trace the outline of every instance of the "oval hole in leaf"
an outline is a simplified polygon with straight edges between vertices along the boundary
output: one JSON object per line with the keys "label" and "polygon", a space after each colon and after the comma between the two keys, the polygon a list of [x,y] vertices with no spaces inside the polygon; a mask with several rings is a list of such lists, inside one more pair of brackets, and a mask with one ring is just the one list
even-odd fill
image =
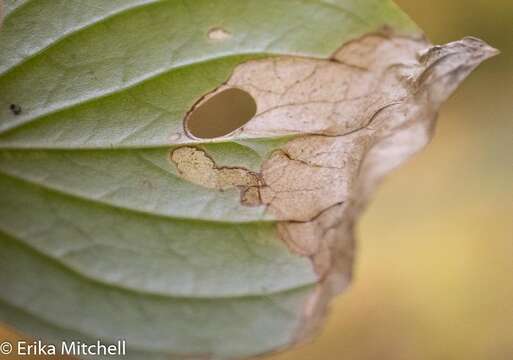
{"label": "oval hole in leaf", "polygon": [[252,96],[248,93],[238,88],[231,88],[220,92],[212,97],[192,111],[186,120],[186,130],[193,136],[197,138],[214,138],[227,135],[247,123],[256,113],[257,108],[256,103]]}

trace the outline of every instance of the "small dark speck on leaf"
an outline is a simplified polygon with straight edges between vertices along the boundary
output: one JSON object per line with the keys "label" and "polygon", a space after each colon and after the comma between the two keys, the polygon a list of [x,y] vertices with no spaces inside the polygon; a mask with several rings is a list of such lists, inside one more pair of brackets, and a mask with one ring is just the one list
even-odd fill
{"label": "small dark speck on leaf", "polygon": [[14,115],[18,115],[21,114],[22,110],[20,106],[16,104],[11,104],[10,106],[10,110],[12,111]]}

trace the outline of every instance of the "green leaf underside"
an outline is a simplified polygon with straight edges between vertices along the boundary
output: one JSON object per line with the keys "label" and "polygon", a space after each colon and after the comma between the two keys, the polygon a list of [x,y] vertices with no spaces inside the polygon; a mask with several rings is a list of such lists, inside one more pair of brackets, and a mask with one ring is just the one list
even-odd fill
{"label": "green leaf underside", "polygon": [[[225,299],[221,301],[213,299],[181,299],[138,294],[95,283],[63,269],[51,259],[29,250],[7,236],[1,236],[0,243],[2,250],[0,261],[4,263],[16,258],[9,268],[1,272],[0,279],[6,283],[1,301],[41,320],[67,330],[77,331],[91,338],[100,337],[108,341],[123,337],[132,346],[141,350],[197,354],[213,352],[222,355],[242,355],[247,352],[257,352],[262,348],[274,347],[283,343],[298,324],[297,314],[307,293],[307,288],[265,296]],[[24,281],[11,281],[16,276],[23,276]],[[239,330],[244,323],[244,332]],[[262,338],[261,333],[268,333]],[[49,296],[41,296],[42,292]]]}
{"label": "green leaf underside", "polygon": [[[78,333],[85,338],[126,339],[130,348],[158,358],[159,354],[209,354],[220,357],[247,356],[289,344],[300,322],[301,308],[313,284],[318,280],[308,259],[292,254],[277,237],[274,220],[262,207],[241,206],[239,190],[216,191],[197,186],[180,178],[168,159],[169,150],[176,145],[170,136],[183,126],[183,117],[199,98],[224,82],[239,62],[279,54],[326,58],[347,41],[389,25],[402,34],[418,32],[415,26],[389,1],[310,0],[206,1],[149,1],[135,0],[85,1],[29,0],[5,2],[6,17],[0,35],[0,271],[3,288],[0,294],[0,318],[25,331],[58,339]],[[220,165],[241,166],[257,172],[263,159],[287,139],[240,139],[229,141],[196,142]],[[220,26],[232,35],[221,42],[208,39],[208,29]],[[9,105],[20,105],[22,112],[15,116]]]}

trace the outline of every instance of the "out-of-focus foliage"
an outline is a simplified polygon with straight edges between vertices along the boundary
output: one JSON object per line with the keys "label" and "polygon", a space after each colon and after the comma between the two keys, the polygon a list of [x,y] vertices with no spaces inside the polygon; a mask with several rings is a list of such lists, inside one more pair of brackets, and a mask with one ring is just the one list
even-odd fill
{"label": "out-of-focus foliage", "polygon": [[327,326],[314,342],[290,352],[266,358],[270,360],[404,360],[446,360],[453,359],[500,360],[513,359],[513,190],[513,2],[506,0],[434,0],[430,1],[396,0],[398,4],[417,22],[434,43],[444,43],[469,34],[479,36],[502,51],[501,55],[487,63],[475,73],[442,109],[434,141],[426,150],[391,176],[381,188],[359,227],[359,249],[355,280],[350,290],[335,301]]}

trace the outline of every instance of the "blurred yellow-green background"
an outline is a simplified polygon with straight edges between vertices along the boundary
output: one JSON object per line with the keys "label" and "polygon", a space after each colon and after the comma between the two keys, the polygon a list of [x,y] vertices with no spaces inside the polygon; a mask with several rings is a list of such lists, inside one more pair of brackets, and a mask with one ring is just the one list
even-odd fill
{"label": "blurred yellow-green background", "polygon": [[[503,52],[500,56],[487,62],[472,75],[442,109],[435,139],[427,149],[389,177],[380,189],[359,227],[358,253],[355,279],[350,290],[334,301],[326,326],[313,342],[293,350],[265,358],[269,360],[454,360],[513,360],[513,0],[397,0],[398,4],[419,24],[434,43],[444,43],[469,35],[479,36]],[[19,336],[0,328],[0,338]]]}

